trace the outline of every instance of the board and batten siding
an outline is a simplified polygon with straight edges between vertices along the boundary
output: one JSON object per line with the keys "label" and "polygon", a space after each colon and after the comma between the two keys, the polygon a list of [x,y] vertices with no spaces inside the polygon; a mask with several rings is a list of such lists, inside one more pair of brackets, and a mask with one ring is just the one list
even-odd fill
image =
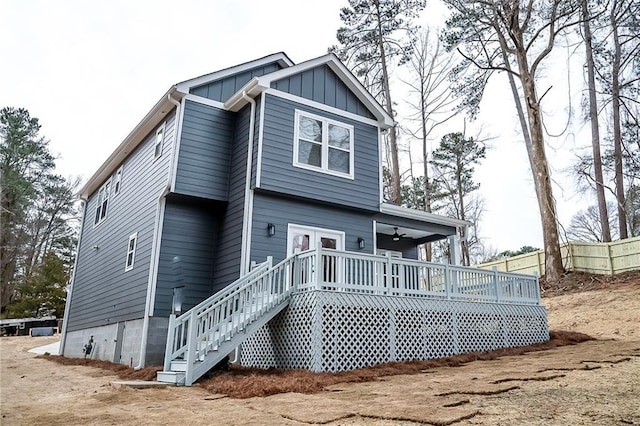
{"label": "board and batten siding", "polygon": [[282,67],[276,62],[256,67],[200,86],[190,89],[190,93],[220,102],[224,102],[240,89],[254,77],[260,76],[277,71]]}
{"label": "board and batten siding", "polygon": [[327,65],[322,65],[271,83],[271,88],[314,101],[333,107],[359,115],[367,118],[374,119],[374,115],[369,110],[341,80],[336,75]]}
{"label": "board and batten siding", "polygon": [[[264,262],[267,256],[273,256],[274,264],[286,258],[288,224],[294,224],[345,232],[345,250],[371,254],[373,249],[373,220],[370,214],[353,210],[348,210],[319,203],[314,203],[307,200],[280,197],[275,194],[269,194],[262,191],[256,191],[253,204],[251,261]],[[275,226],[275,236],[268,236],[267,227],[270,222]],[[358,238],[363,238],[365,242],[365,249],[360,250],[358,246]]]}
{"label": "board and batten siding", "polygon": [[[125,160],[122,165],[122,176],[120,193],[114,196],[112,183],[106,218],[94,227],[98,191],[90,195],[86,205],[86,216],[81,233],[81,242],[71,301],[69,308],[68,331],[72,331],[140,318],[144,316],[155,221],[159,197],[167,185],[174,134],[175,114],[166,119],[162,156],[154,160],[155,128]],[[125,272],[129,236],[137,232],[137,243],[133,268]]]}
{"label": "board and batten siding", "polygon": [[241,247],[243,243],[242,235],[244,211],[246,178],[246,166],[248,151],[248,142],[250,122],[250,106],[248,105],[237,113],[233,143],[231,149],[231,168],[229,182],[229,198],[226,210],[220,226],[219,242],[215,264],[215,271],[213,287],[214,293],[239,278],[241,261]]}
{"label": "board and batten siding", "polygon": [[[312,198],[320,201],[373,211],[379,211],[379,172],[378,131],[377,127],[267,94],[263,125],[260,188],[295,196]],[[354,126],[354,179],[346,178],[293,166],[295,114],[296,109]]]}
{"label": "board and batten siding", "polygon": [[174,191],[179,194],[199,197],[208,199],[226,201],[228,197],[229,173],[231,146],[234,130],[234,113],[210,106],[187,100],[185,106]]}
{"label": "board and batten siding", "polygon": [[173,288],[184,286],[182,312],[185,312],[212,294],[213,268],[215,255],[216,239],[219,223],[218,212],[215,206],[198,203],[195,199],[186,202],[169,197],[165,208],[162,239],[161,243],[153,316],[168,317],[171,312],[173,295]]}

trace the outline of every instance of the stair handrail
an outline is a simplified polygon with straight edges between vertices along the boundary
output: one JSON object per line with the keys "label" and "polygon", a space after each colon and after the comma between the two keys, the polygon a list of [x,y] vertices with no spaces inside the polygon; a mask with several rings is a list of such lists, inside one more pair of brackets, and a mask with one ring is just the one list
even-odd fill
{"label": "stair handrail", "polygon": [[[193,340],[195,328],[191,329],[191,324],[195,325],[197,313],[203,309],[216,304],[230,294],[238,291],[248,283],[272,267],[272,257],[268,257],[266,261],[257,265],[248,273],[242,276],[231,284],[213,295],[179,316],[171,313],[169,320],[167,340],[165,353],[164,370],[169,372],[172,359],[173,360],[185,354],[190,346],[195,344]],[[175,340],[178,333],[179,340],[183,342],[180,346],[176,348]],[[185,330],[185,323],[187,326]]]}
{"label": "stair handrail", "polygon": [[[219,319],[215,310],[226,306],[235,299],[237,304],[247,302],[241,296],[262,280],[267,280],[267,285],[271,290],[275,290],[266,310],[270,308],[272,304],[282,302],[294,289],[296,280],[292,274],[297,255],[295,254],[272,266],[272,258],[268,257],[266,262],[260,264],[251,271],[209,298],[178,317],[170,316],[164,367],[164,371],[170,371],[172,361],[183,357],[188,369],[194,364],[201,351],[205,353],[209,348],[202,350],[198,347],[198,337],[209,333],[213,334],[216,328],[230,320],[233,324],[233,314],[242,315],[231,329],[224,330],[229,337],[245,326],[247,321],[254,319],[249,313],[249,319],[243,307],[238,306],[234,312],[219,312]],[[285,280],[272,286],[276,280],[276,274],[279,280]],[[224,331],[218,328],[218,340]],[[216,342],[207,341],[207,345],[214,346]],[[265,306],[261,304],[261,312],[265,310]],[[208,315],[210,320],[205,320]]]}

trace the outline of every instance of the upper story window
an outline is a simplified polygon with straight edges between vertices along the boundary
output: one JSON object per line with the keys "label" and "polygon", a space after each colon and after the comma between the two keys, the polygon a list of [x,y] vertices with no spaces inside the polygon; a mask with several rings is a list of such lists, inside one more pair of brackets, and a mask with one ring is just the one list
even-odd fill
{"label": "upper story window", "polygon": [[126,261],[125,271],[129,271],[129,270],[133,269],[135,257],[135,253],[137,244],[137,239],[138,233],[136,232],[130,236],[128,241]]}
{"label": "upper story window", "polygon": [[158,158],[162,155],[163,149],[164,135],[165,127],[163,123],[156,131],[155,143],[154,150],[154,159]]}
{"label": "upper story window", "polygon": [[294,154],[293,165],[299,167],[353,179],[353,166],[354,162],[353,147],[353,126],[305,112],[296,111],[295,117],[294,148]]}
{"label": "upper story window", "polygon": [[97,201],[95,213],[94,225],[98,225],[100,223],[106,218],[109,199],[111,187],[111,177],[100,189],[97,197]]}
{"label": "upper story window", "polygon": [[121,166],[117,171],[114,177],[113,187],[114,195],[114,196],[120,193],[122,182],[122,172],[123,170]]}

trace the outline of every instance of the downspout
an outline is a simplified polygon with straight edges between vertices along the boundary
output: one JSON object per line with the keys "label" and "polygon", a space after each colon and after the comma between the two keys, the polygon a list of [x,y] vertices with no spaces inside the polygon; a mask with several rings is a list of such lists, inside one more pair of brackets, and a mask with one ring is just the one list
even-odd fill
{"label": "downspout", "polygon": [[140,349],[139,362],[133,369],[138,370],[144,368],[146,360],[146,349],[147,345],[152,303],[152,293],[157,277],[156,271],[158,264],[160,248],[163,213],[163,205],[165,198],[171,191],[174,168],[174,161],[176,154],[176,147],[179,134],[180,114],[180,103],[171,97],[171,92],[167,96],[169,102],[176,106],[176,112],[174,122],[174,138],[167,179],[167,183],[159,197],[157,206],[151,256],[151,264],[149,270],[149,274],[145,307],[145,312],[143,321],[142,336]]}
{"label": "downspout", "polygon": [[251,236],[250,238],[251,227],[250,222],[252,219],[249,215],[249,209],[252,208],[253,202],[252,193],[250,189],[251,179],[252,157],[255,120],[255,115],[256,103],[254,99],[249,97],[244,90],[241,97],[251,104],[250,116],[247,163],[245,187],[244,216],[242,234],[241,256],[240,275],[241,276],[247,273],[249,260],[248,250],[251,243]]}
{"label": "downspout", "polygon": [[74,265],[71,279],[69,292],[67,296],[63,317],[63,321],[60,344],[58,355],[63,355],[65,347],[68,321],[71,301],[74,287],[77,268],[81,245],[81,241],[88,202],[89,201],[80,197],[82,205],[82,212],[80,228],[80,234],[78,237],[76,248],[76,257],[74,261]]}

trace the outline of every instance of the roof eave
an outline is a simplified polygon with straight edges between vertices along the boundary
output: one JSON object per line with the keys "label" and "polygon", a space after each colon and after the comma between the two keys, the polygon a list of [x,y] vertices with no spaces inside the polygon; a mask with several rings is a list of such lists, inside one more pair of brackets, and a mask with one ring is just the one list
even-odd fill
{"label": "roof eave", "polygon": [[425,222],[454,227],[472,226],[472,222],[448,217],[413,209],[408,208],[387,203],[380,203],[380,212],[382,213]]}
{"label": "roof eave", "polygon": [[80,198],[85,200],[101,186],[114,172],[117,168],[125,159],[163,119],[164,120],[176,106],[168,100],[170,95],[174,100],[180,101],[186,94],[179,91],[176,86],[172,86],[136,126],[93,175],[85,184],[79,192]]}

